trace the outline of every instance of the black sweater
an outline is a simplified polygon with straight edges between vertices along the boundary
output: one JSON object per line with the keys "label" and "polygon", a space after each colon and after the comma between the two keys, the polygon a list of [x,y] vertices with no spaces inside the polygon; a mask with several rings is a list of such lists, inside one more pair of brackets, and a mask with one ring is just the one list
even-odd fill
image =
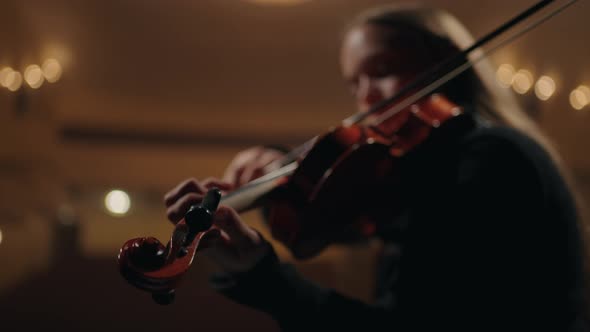
{"label": "black sweater", "polygon": [[545,151],[529,138],[509,128],[479,126],[460,139],[443,147],[436,145],[406,158],[407,170],[405,186],[409,203],[406,214],[380,233],[385,242],[393,242],[402,249],[399,257],[384,257],[378,273],[376,302],[370,304],[346,297],[331,289],[323,288],[299,275],[292,265],[280,263],[273,251],[248,273],[240,275],[215,274],[211,280],[215,289],[235,301],[269,313],[285,331],[321,330],[388,331],[583,331],[582,244],[573,200],[563,180]]}

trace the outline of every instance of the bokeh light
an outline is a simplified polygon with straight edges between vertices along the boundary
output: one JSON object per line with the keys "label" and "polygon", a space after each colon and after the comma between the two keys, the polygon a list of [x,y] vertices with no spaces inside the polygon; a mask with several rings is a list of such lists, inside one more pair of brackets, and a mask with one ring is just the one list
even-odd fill
{"label": "bokeh light", "polygon": [[30,87],[35,89],[40,88],[44,81],[44,79],[43,73],[40,66],[36,65],[29,65],[25,70],[24,75],[24,79]]}
{"label": "bokeh light", "polygon": [[7,74],[5,84],[6,82],[6,87],[11,91],[17,91],[22,85],[23,79],[21,73],[17,71],[11,71],[11,72]]}
{"label": "bokeh light", "polygon": [[574,89],[570,94],[570,103],[573,108],[577,110],[580,110],[590,104],[590,88],[586,86],[582,85]]}
{"label": "bokeh light", "polygon": [[513,79],[512,86],[515,91],[520,94],[525,94],[530,90],[533,85],[534,79],[533,81],[533,76],[530,71],[522,69],[517,71]]}
{"label": "bokeh light", "polygon": [[121,190],[111,190],[105,197],[104,201],[106,209],[111,213],[116,216],[121,216],[126,215],[130,208],[131,202],[129,195],[125,192]]}
{"label": "bokeh light", "polygon": [[541,76],[537,81],[535,85],[535,94],[539,99],[544,101],[547,100],[555,93],[556,87],[555,81],[551,77],[547,76]]}
{"label": "bokeh light", "polygon": [[61,78],[62,74],[62,68],[61,64],[55,59],[51,58],[45,61],[42,66],[42,71],[45,78],[48,82],[53,83],[57,81]]}
{"label": "bokeh light", "polygon": [[9,83],[8,80],[9,76],[13,71],[14,70],[10,67],[4,67],[4,68],[0,70],[0,85],[4,87],[8,87]]}
{"label": "bokeh light", "polygon": [[498,69],[496,73],[496,79],[499,85],[507,88],[511,86],[513,82],[515,71],[514,67],[508,64],[502,64]]}

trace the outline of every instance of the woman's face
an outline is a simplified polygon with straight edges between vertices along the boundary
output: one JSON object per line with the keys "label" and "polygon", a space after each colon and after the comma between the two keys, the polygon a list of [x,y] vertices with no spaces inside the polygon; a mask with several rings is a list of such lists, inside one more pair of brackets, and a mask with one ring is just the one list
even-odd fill
{"label": "woman's face", "polygon": [[392,29],[367,24],[353,27],[345,36],[341,50],[341,68],[343,77],[349,86],[352,94],[356,101],[358,112],[366,112],[376,103],[397,93],[404,84],[408,83],[429,66],[432,62],[425,47],[415,33],[397,31]]}

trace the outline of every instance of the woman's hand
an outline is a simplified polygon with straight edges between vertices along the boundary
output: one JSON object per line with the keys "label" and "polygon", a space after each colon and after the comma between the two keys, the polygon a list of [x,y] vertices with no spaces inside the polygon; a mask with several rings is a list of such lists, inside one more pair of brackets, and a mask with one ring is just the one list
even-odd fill
{"label": "woman's hand", "polygon": [[[201,237],[198,252],[208,257],[218,264],[223,271],[231,273],[241,273],[249,270],[272,249],[269,243],[256,231],[244,223],[235,210],[227,206],[220,205],[215,213],[212,227]],[[167,208],[168,219],[175,224],[180,221],[191,206],[200,203],[208,190],[215,187],[223,191],[233,187],[229,183],[216,179],[210,179],[200,182],[194,179],[184,181],[165,195],[164,201]]]}
{"label": "woman's hand", "polygon": [[261,146],[256,146],[240,152],[236,155],[227,168],[223,177],[223,181],[227,182],[234,188],[239,187],[279,167],[273,167],[273,162],[280,160],[285,154],[282,152],[274,149]]}

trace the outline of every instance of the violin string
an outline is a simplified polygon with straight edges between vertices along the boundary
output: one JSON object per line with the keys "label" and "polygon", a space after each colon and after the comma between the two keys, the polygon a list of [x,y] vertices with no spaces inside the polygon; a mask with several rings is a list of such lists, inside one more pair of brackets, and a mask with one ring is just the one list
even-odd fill
{"label": "violin string", "polygon": [[290,151],[278,160],[271,162],[263,168],[264,175],[258,178],[252,180],[243,185],[239,188],[229,193],[222,198],[222,200],[230,198],[241,194],[260,185],[273,181],[279,178],[291,175],[297,167],[297,159],[304,155],[307,151],[313,147],[318,136],[316,136]]}
{"label": "violin string", "polygon": [[473,60],[464,63],[430,84],[415,94],[405,99],[401,102],[375,118],[371,125],[376,126],[380,124],[418,101],[449,81],[473,66],[498,50],[522,36],[563,11],[579,0],[569,0],[555,10],[542,17],[537,21],[533,22],[516,33],[487,51],[483,51],[480,55]]}
{"label": "violin string", "polygon": [[233,191],[230,192],[222,197],[222,201],[226,200],[235,196],[238,196],[248,191],[257,187],[262,184],[277,180],[279,178],[291,175],[295,171],[298,166],[296,162],[292,162],[283,166],[249,182]]}
{"label": "violin string", "polygon": [[283,156],[278,160],[272,162],[265,166],[263,170],[264,174],[277,169],[287,165],[295,161],[302,156],[312,148],[319,136],[315,136],[297,147],[291,150]]}
{"label": "violin string", "polygon": [[455,68],[457,62],[464,62],[464,59],[473,51],[479,48],[489,42],[520,22],[556,0],[543,0],[517,15],[475,42],[469,47],[457,53],[422,73],[409,83],[403,87],[395,94],[391,97],[385,99],[373,105],[368,112],[360,113],[355,114],[347,118],[342,122],[344,126],[349,126],[360,122],[370,115],[379,111],[397,101],[416,88],[423,86],[434,78],[439,77],[443,74]]}

